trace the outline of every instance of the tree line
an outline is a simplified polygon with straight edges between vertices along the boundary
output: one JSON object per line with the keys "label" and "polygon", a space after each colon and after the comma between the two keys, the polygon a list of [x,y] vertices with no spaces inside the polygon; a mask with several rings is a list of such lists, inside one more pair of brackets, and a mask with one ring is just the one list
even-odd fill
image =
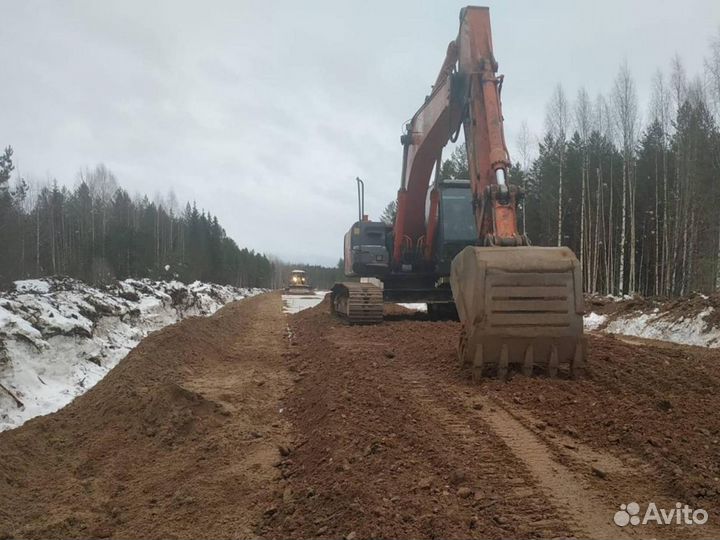
{"label": "tree line", "polygon": [[63,274],[93,283],[128,278],[178,279],[185,282],[198,280],[245,287],[267,287],[271,286],[272,266],[266,256],[238,246],[225,232],[216,217],[188,203],[181,209],[172,191],[166,198],[157,197],[153,202],[146,196],[131,196],[120,186],[114,174],[103,165],[81,171],[74,189],[59,185],[57,181],[44,185],[29,183],[24,178],[16,178],[13,187],[10,182],[14,168],[12,147],[7,147],[0,156],[0,284],[5,286],[17,279]]}
{"label": "tree line", "polygon": [[[581,87],[572,102],[558,83],[547,106],[544,132],[536,139],[523,121],[516,143],[519,159],[510,167],[510,181],[524,188],[526,195],[520,209],[520,226],[534,245],[555,246],[565,245],[573,249],[581,262],[584,288],[587,292],[618,295],[639,293],[648,296],[681,296],[693,292],[712,293],[720,289],[720,74],[720,32],[711,43],[702,73],[690,78],[678,56],[671,60],[668,72],[656,70],[646,110],[641,111],[633,76],[627,63],[622,64],[608,94],[598,94],[594,99]],[[442,178],[468,178],[465,146],[460,144],[441,166]],[[383,219],[392,222],[395,207],[387,206]]]}
{"label": "tree line", "polygon": [[641,111],[633,76],[626,62],[620,67],[609,95],[599,94],[593,101],[582,87],[571,104],[558,84],[547,107],[545,131],[537,146],[537,157],[528,161],[530,135],[523,128],[518,143],[522,160],[513,167],[512,181],[525,186],[524,227],[538,245],[567,245],[575,251],[582,264],[584,290],[608,294],[641,294],[649,296],[678,296],[696,292],[711,293],[720,288],[720,170],[720,33],[712,42],[703,73],[690,79],[679,57],[672,58],[668,74],[658,69],[654,76],[647,110]]}

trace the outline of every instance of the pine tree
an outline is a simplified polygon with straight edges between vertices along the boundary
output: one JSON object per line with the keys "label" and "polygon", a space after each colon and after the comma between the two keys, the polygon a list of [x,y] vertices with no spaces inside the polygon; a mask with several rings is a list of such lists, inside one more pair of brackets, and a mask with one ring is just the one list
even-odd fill
{"label": "pine tree", "polygon": [[382,213],[380,220],[388,225],[393,225],[397,214],[397,201],[393,200],[387,204]]}

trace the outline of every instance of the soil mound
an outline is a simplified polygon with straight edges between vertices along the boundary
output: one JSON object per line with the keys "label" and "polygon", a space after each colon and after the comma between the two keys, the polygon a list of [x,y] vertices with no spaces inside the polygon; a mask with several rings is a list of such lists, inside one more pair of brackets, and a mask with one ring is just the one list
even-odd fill
{"label": "soil mound", "polygon": [[276,295],[266,295],[231,304],[208,318],[192,318],[150,335],[98,384],[57,413],[29,420],[24,426],[0,434],[0,537],[129,537],[133,538],[251,536],[272,490],[277,471],[272,466],[284,429],[276,420],[284,373],[281,364],[284,322]]}

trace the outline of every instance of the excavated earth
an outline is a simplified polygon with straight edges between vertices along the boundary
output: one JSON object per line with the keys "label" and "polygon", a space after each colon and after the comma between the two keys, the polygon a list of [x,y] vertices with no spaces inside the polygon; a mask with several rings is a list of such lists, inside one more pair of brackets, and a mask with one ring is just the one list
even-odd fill
{"label": "excavated earth", "polygon": [[[454,350],[460,328],[457,322],[435,322],[398,307],[388,310],[386,323],[376,326],[349,326],[329,315],[326,303],[292,316],[282,315],[280,296],[271,293],[232,304],[206,319],[189,319],[149,336],[97,386],[57,413],[30,421],[21,428],[0,434],[0,537],[239,538],[243,537],[288,538],[328,537],[476,538],[708,538],[719,537],[720,467],[720,351],[596,335],[589,336],[590,364],[585,379],[512,376],[508,383],[489,379],[477,384],[458,366]],[[621,505],[634,501],[671,510],[678,501],[710,512],[706,525],[645,525],[618,527],[611,520]]]}
{"label": "excavated earth", "polygon": [[586,295],[585,302],[587,310],[606,316],[606,323],[614,319],[628,315],[635,315],[642,313],[670,321],[676,321],[686,317],[692,318],[697,316],[702,312],[706,313],[703,317],[707,330],[720,327],[720,293],[715,293],[708,295],[693,293],[687,297],[669,299],[662,297],[635,297],[619,300],[597,295]]}

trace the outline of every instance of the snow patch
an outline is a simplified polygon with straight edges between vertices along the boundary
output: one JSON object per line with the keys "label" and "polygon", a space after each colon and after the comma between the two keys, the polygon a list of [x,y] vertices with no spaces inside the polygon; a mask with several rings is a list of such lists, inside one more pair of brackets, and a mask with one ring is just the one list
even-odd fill
{"label": "snow patch", "polygon": [[427,304],[425,303],[401,303],[397,304],[407,309],[413,310],[421,312],[427,312]]}
{"label": "snow patch", "polygon": [[312,308],[321,303],[325,296],[330,291],[314,291],[316,292],[300,295],[282,294],[283,312],[287,314],[293,314],[306,309]]}
{"label": "snow patch", "polygon": [[584,326],[585,330],[592,331],[597,329],[603,324],[604,324],[607,318],[606,315],[598,314],[592,312],[584,316]]}
{"label": "snow patch", "polygon": [[651,313],[636,312],[632,314],[619,317],[608,324],[604,330],[607,332],[659,340],[669,341],[682,344],[716,348],[720,347],[720,328],[708,328],[705,318],[713,312],[713,307],[708,307],[702,311],[691,317],[681,317],[677,319],[671,319],[656,310]]}
{"label": "snow patch", "polygon": [[36,416],[56,411],[93,386],[148,334],[188,316],[208,316],[228,302],[261,293],[264,289],[244,289],[197,282],[186,285],[177,281],[125,280],[108,287],[97,288],[66,277],[15,281],[15,292],[0,293],[0,431],[13,428]]}
{"label": "snow patch", "polygon": [[21,292],[48,293],[50,290],[50,284],[47,280],[35,279],[30,279],[28,280],[23,280],[15,281],[14,283],[16,291]]}

